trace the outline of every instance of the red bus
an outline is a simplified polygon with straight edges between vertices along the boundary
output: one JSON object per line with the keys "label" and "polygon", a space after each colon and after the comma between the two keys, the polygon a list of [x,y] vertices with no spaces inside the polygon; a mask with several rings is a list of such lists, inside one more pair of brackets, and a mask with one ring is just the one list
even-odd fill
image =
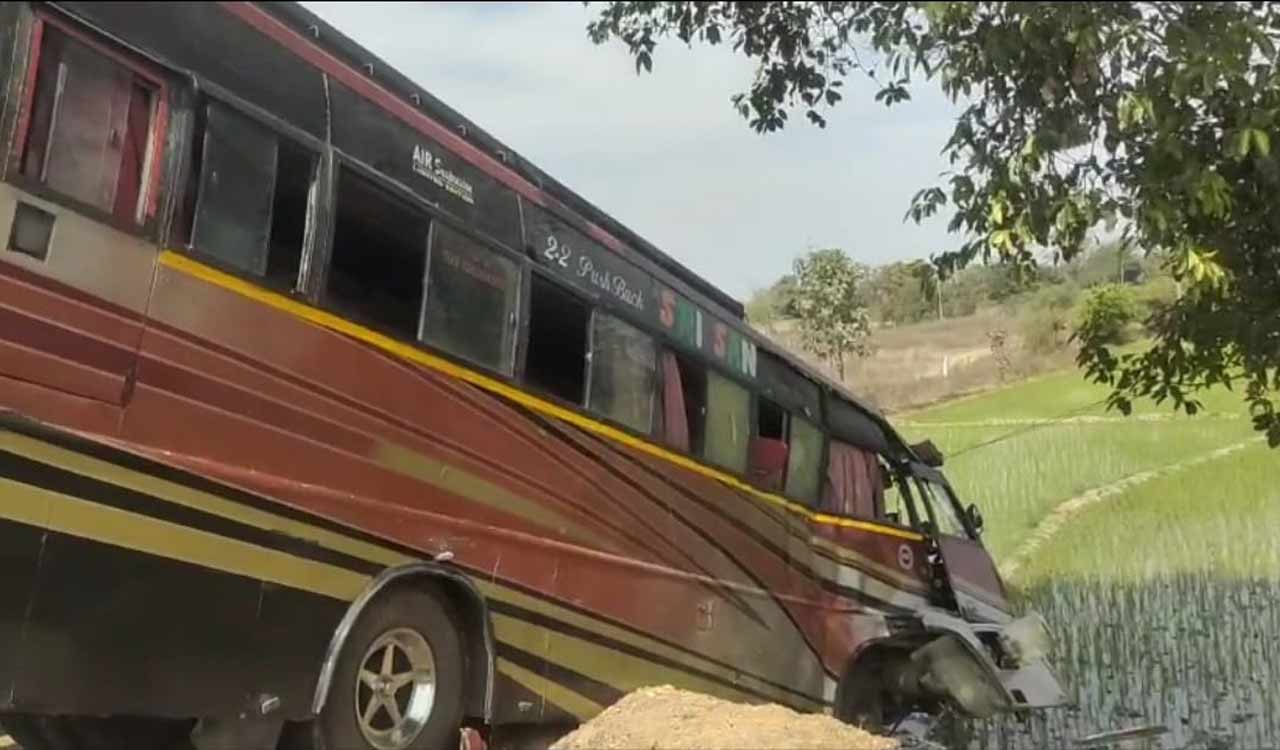
{"label": "red bus", "polygon": [[24,748],[305,747],[398,750],[454,746],[462,726],[491,734],[573,726],[639,686],[668,683],[741,701],[772,702],[870,724],[947,706],[976,717],[1060,703],[1035,617],[1015,619],[980,536],[981,514],[961,506],[932,452],[912,447],[872,407],[752,333],[738,304],[294,3],[57,3],[0,4],[3,166],[0,208],[0,723]]}

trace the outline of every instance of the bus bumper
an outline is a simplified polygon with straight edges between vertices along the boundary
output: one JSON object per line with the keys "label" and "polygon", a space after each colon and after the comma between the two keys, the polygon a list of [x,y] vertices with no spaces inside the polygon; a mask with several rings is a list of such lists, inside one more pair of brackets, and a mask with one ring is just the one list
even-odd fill
{"label": "bus bumper", "polygon": [[1002,625],[972,624],[947,616],[925,616],[925,626],[936,636],[912,653],[909,666],[899,677],[898,688],[905,694],[922,694],[946,701],[973,718],[986,718],[999,713],[1042,709],[1066,704],[1066,693],[1045,659],[1049,644],[1048,631],[1039,615],[1033,613]]}

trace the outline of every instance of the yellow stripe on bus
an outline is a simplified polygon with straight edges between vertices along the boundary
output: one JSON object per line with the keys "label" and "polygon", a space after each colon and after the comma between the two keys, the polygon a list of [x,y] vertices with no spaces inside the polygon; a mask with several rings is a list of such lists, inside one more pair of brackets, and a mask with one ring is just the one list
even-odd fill
{"label": "yellow stripe on bus", "polygon": [[390,567],[415,562],[419,559],[310,524],[258,509],[226,498],[118,465],[16,433],[0,431],[0,448],[52,466],[58,467],[126,489],[152,496],[165,501],[261,529],[315,542],[329,549],[361,559]]}
{"label": "yellow stripe on bus", "polygon": [[175,251],[166,250],[160,254],[160,264],[280,310],[319,326],[338,332],[406,360],[464,381],[538,412],[558,419],[720,482],[755,497],[803,516],[816,523],[860,530],[916,541],[924,539],[919,534],[870,522],[854,520],[811,511],[804,506],[777,495],[762,491],[725,472],[704,465],[694,460],[563,407],[529,394],[515,387],[444,359],[345,319],[261,287],[192,259]]}
{"label": "yellow stripe on bus", "polygon": [[[419,558],[251,506],[16,433],[0,432],[0,450],[2,450],[165,501],[257,528],[315,542],[323,548],[389,567],[418,562]],[[786,703],[796,700],[767,683],[719,665],[713,660],[684,652],[653,639],[478,576],[472,580],[485,597],[546,616],[551,619],[633,647],[658,657],[726,680],[739,679],[748,687]],[[6,494],[6,504],[0,510],[0,517],[45,529],[49,520],[49,499],[12,503]],[[262,556],[256,556],[233,571],[270,581],[272,577],[257,568]],[[148,545],[128,545],[139,550],[185,560],[181,546],[166,553]],[[210,561],[207,555],[189,561],[227,571],[228,565]],[[91,529],[80,535],[97,539]],[[363,584],[370,580],[352,573]],[[167,522],[140,517],[160,525]],[[77,528],[87,528],[90,523],[78,523]],[[70,524],[64,523],[59,530],[68,530]],[[90,502],[75,507],[95,507]]]}
{"label": "yellow stripe on bus", "polygon": [[583,723],[603,711],[603,706],[555,682],[500,657],[496,664],[498,672],[554,704]]}
{"label": "yellow stripe on bus", "polygon": [[0,477],[0,518],[114,546],[269,582],[322,595],[342,601],[353,601],[371,581],[368,576],[324,563],[308,560],[200,530],[103,505]]}

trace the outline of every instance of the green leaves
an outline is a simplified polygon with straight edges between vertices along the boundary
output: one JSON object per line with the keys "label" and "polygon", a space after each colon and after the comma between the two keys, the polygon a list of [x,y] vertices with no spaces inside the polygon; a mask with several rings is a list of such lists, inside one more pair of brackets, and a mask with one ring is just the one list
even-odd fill
{"label": "green leaves", "polygon": [[870,319],[866,302],[863,298],[863,287],[870,275],[868,267],[853,262],[840,248],[814,251],[796,260],[793,267],[796,286],[793,299],[793,307],[799,315],[802,346],[832,365],[842,378],[845,358],[848,354],[865,355],[868,351],[867,342],[870,332]]}
{"label": "green leaves", "polygon": [[1163,394],[1183,404],[1205,383],[1247,377],[1258,428],[1280,436],[1280,211],[1280,167],[1272,157],[1271,135],[1280,123],[1280,4],[1220,3],[1193,0],[1179,3],[847,2],[608,2],[588,28],[593,40],[620,39],[636,58],[637,69],[650,70],[656,41],[666,37],[728,44],[755,64],[758,73],[731,101],[758,133],[782,129],[796,109],[810,122],[825,127],[827,110],[844,102],[835,89],[851,73],[874,79],[874,101],[890,106],[905,101],[923,80],[964,106],[941,153],[951,166],[947,184],[918,192],[905,217],[918,222],[948,207],[957,247],[936,257],[947,273],[989,254],[1022,267],[1033,262],[1033,250],[1050,249],[1067,261],[1116,218],[1126,240],[1148,253],[1168,254],[1188,292],[1155,323],[1156,343],[1148,357],[1110,358],[1104,345],[1081,347],[1080,363],[1091,375],[1113,384],[1117,409],[1142,396]]}
{"label": "green leaves", "polygon": [[1242,128],[1230,139],[1233,153],[1237,160],[1241,160],[1249,156],[1251,151],[1255,152],[1260,158],[1268,158],[1270,154],[1270,138],[1267,132],[1259,128]]}

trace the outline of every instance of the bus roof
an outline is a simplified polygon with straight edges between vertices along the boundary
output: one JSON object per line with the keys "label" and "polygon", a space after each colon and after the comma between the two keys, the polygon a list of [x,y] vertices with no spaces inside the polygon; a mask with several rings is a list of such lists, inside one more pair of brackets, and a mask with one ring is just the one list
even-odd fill
{"label": "bus roof", "polygon": [[698,292],[739,320],[745,318],[745,308],[740,302],[691,270],[511,149],[478,125],[437,98],[374,54],[296,2],[261,3],[262,8],[287,24],[312,36],[319,45],[353,67],[375,66],[377,81],[404,96],[416,95],[422,110],[429,116],[465,133],[466,139],[492,157],[501,161],[549,195],[634,248],[639,253]]}

